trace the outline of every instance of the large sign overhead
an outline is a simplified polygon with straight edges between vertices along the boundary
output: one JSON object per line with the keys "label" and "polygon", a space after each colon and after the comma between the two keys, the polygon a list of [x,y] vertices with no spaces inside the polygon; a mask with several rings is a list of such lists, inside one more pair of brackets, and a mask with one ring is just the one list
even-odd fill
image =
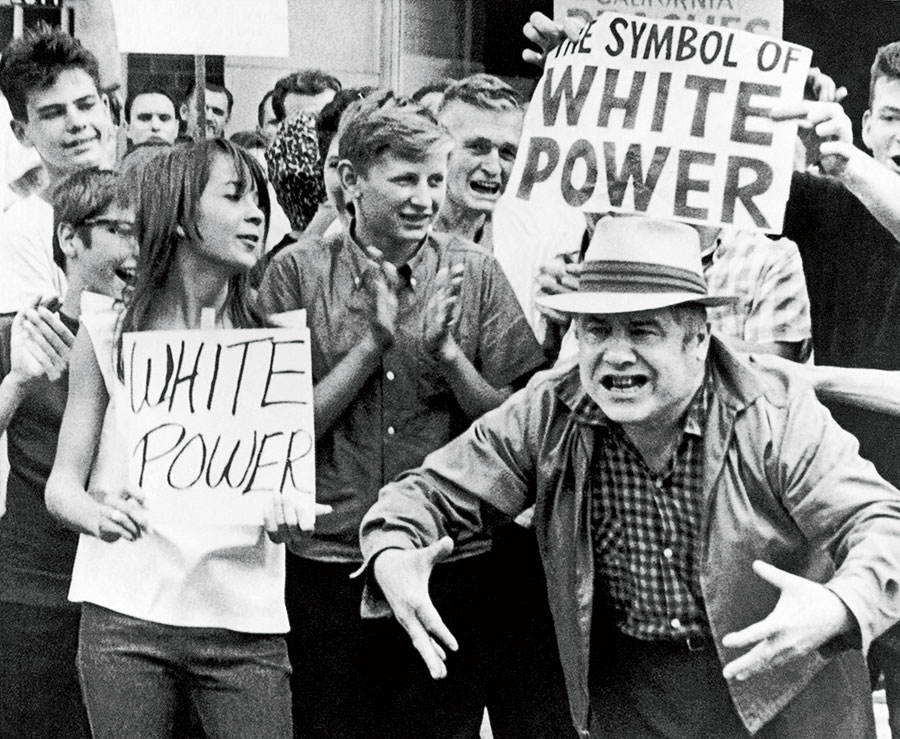
{"label": "large sign overhead", "polygon": [[111,0],[113,9],[120,51],[124,53],[168,53],[172,54],[279,57],[289,57],[288,0],[151,0]]}
{"label": "large sign overhead", "polygon": [[797,128],[796,121],[773,122],[766,114],[777,102],[801,102],[811,56],[809,49],[762,35],[689,22],[660,20],[609,12],[601,15],[584,28],[578,41],[566,41],[548,54],[545,69],[526,114],[523,134],[508,190],[521,199],[558,203],[589,212],[634,212],[699,224],[724,225],[780,233],[790,185]]}

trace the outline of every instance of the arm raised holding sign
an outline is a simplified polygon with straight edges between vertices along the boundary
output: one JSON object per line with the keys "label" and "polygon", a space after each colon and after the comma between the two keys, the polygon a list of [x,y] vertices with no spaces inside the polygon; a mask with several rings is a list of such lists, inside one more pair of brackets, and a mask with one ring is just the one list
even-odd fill
{"label": "arm raised holding sign", "polygon": [[838,102],[819,100],[805,100],[800,103],[776,106],[771,112],[772,119],[777,121],[799,119],[801,127],[809,130],[808,145],[819,152],[817,159],[825,173],[839,179],[896,239],[900,240],[900,178],[896,167],[888,155],[880,161],[853,145],[851,121]]}

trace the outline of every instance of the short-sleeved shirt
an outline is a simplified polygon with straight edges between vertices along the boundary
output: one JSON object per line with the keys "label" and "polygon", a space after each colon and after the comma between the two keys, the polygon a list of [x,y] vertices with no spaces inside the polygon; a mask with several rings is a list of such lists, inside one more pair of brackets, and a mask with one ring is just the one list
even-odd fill
{"label": "short-sleeved shirt", "polygon": [[57,296],[61,298],[65,293],[67,285],[64,273],[53,260],[53,207],[35,193],[14,203],[0,218],[0,309],[0,313],[14,313],[24,308],[36,298]]}
{"label": "short-sleeved shirt", "polygon": [[[396,336],[356,397],[316,444],[316,499],[333,506],[333,512],[316,520],[316,532],[307,546],[294,552],[309,559],[340,562],[361,562],[357,533],[362,517],[376,499],[378,490],[397,475],[420,464],[426,455],[464,431],[470,421],[423,345],[423,310],[434,290],[438,270],[461,262],[466,267],[460,302],[461,314],[453,334],[457,344],[483,378],[494,387],[506,386],[542,365],[545,360],[510,286],[495,259],[483,249],[454,235],[431,233],[410,261],[401,267]],[[370,298],[365,283],[369,264],[364,252],[348,233],[340,233],[329,237],[305,239],[279,254],[268,268],[259,292],[264,308],[271,313],[305,308],[310,329],[314,384],[322,380],[370,331]],[[471,555],[489,549],[488,539],[457,543],[457,555]]]}
{"label": "short-sleeved shirt", "polygon": [[772,240],[761,234],[726,229],[721,233],[713,252],[704,258],[703,265],[709,293],[713,295],[737,295],[738,303],[707,309],[710,323],[720,334],[737,338],[752,344],[761,344],[781,342],[804,344],[803,359],[807,359],[811,342],[810,306],[800,253],[796,244],[787,238]]}
{"label": "short-sleeved shirt", "polygon": [[[0,520],[0,600],[44,607],[75,607],[66,599],[78,538],[76,533],[63,527],[49,515],[44,502],[44,490],[54,462],[60,426],[67,399],[68,372],[55,382],[42,378],[30,388],[8,424],[7,439],[10,468],[7,485],[7,512]],[[12,315],[0,316],[0,378],[5,378],[11,370],[11,337]],[[77,331],[78,323],[60,313],[62,320],[73,333]]]}
{"label": "short-sleeved shirt", "polygon": [[[834,178],[803,173],[794,173],[784,221],[784,235],[798,243],[810,298],[814,356],[816,364],[891,370],[900,370],[900,244],[844,185]],[[897,453],[897,440],[900,436],[900,423],[897,418],[829,400],[826,404],[839,424],[859,438],[861,454],[873,462],[881,475],[896,486],[900,484],[900,457]]]}

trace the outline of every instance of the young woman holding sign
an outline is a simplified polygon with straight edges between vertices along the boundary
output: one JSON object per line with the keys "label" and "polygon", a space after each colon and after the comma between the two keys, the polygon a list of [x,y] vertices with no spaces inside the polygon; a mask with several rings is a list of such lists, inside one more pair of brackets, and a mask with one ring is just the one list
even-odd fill
{"label": "young woman holding sign", "polygon": [[211,525],[193,520],[148,521],[143,492],[128,487],[119,416],[127,403],[122,376],[121,337],[123,332],[196,329],[212,324],[217,328],[260,328],[267,323],[252,301],[247,275],[262,253],[270,211],[264,173],[247,153],[220,138],[179,146],[150,162],[144,172],[136,220],[140,250],[135,285],[126,297],[124,313],[111,303],[83,314],[84,331],[79,333],[72,355],[72,386],[61,429],[57,459],[45,493],[49,510],[81,534],[69,598],[83,603],[78,663],[94,739],[170,737],[178,703],[189,700],[207,738],[289,739],[292,735],[288,656],[283,636],[288,627],[284,604],[284,551],[276,543],[311,531],[316,513],[326,509],[295,490],[273,492],[265,514],[267,534],[256,525]]}

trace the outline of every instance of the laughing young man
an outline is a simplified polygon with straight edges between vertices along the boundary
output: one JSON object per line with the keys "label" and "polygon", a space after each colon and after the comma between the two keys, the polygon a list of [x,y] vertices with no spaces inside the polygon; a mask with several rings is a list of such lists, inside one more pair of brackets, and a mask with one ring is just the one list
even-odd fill
{"label": "laughing young man", "polygon": [[448,165],[447,194],[436,225],[438,230],[456,234],[492,250],[491,216],[501,195],[506,188],[517,152],[524,112],[515,91],[500,79],[486,74],[476,74],[450,85],[445,92],[438,114],[439,122],[449,130],[455,141]]}
{"label": "laughing young man", "polygon": [[706,293],[697,231],[685,225],[629,216],[601,219],[588,249],[578,291],[542,298],[549,307],[575,315],[579,342],[579,364],[545,373],[407,475],[385,487],[361,526],[362,551],[380,589],[369,590],[369,604],[382,593],[435,678],[453,672],[447,655],[469,649],[429,599],[428,578],[433,562],[447,556],[459,542],[532,505],[574,723],[581,737],[597,739],[869,739],[875,733],[863,651],[900,616],[900,495],[859,455],[855,440],[835,423],[809,387],[741,359],[709,333],[705,308],[729,301]]}
{"label": "laughing young man", "polygon": [[[14,40],[4,49],[0,61],[0,88],[7,100],[13,117],[11,127],[20,143],[36,150],[49,176],[50,187],[67,175],[83,168],[111,165],[105,145],[112,124],[100,90],[98,66],[96,58],[76,40],[58,30],[43,29]],[[13,203],[0,221],[0,313],[15,312],[42,296],[63,296],[66,286],[64,272],[53,262],[53,210],[42,192]]]}
{"label": "laughing young man", "polygon": [[307,238],[278,254],[266,272],[259,295],[270,313],[305,308],[310,328],[315,402],[317,499],[333,505],[333,512],[319,521],[307,545],[289,555],[286,597],[292,630],[289,638],[297,736],[312,739],[336,737],[367,739],[477,738],[485,702],[482,659],[486,653],[484,615],[491,597],[486,558],[491,540],[478,535],[460,545],[457,559],[439,568],[434,597],[447,602],[449,617],[472,646],[451,680],[433,684],[396,623],[360,620],[361,579],[348,579],[362,562],[358,539],[359,523],[383,484],[409,469],[511,395],[511,385],[543,363],[543,356],[504,276],[491,254],[458,236],[430,231],[444,199],[451,137],[423,108],[382,101],[355,102],[344,114],[339,133],[339,174],[355,215],[347,230],[332,236]]}
{"label": "laughing young man", "polygon": [[56,185],[53,195],[59,247],[52,256],[68,276],[68,287],[58,306],[32,306],[14,314],[0,315],[0,430],[7,433],[10,465],[6,516],[0,518],[0,674],[0,736],[27,739],[89,739],[90,732],[78,682],[76,659],[81,608],[67,599],[78,536],[52,519],[44,504],[44,489],[54,461],[62,416],[68,393],[68,355],[78,329],[84,292],[119,299],[135,267],[137,243],[133,235],[133,207],[128,201],[133,193],[132,181],[90,167],[74,173]]}

